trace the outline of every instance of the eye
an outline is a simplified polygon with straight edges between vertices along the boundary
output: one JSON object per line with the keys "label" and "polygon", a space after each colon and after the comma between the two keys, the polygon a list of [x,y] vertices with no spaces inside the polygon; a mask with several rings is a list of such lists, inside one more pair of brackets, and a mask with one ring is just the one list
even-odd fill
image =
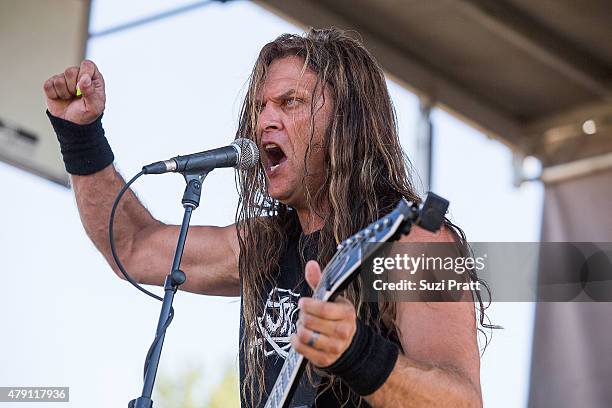
{"label": "eye", "polygon": [[300,99],[296,98],[292,98],[285,100],[285,106],[289,107],[293,107],[298,105],[301,101],[302,102]]}

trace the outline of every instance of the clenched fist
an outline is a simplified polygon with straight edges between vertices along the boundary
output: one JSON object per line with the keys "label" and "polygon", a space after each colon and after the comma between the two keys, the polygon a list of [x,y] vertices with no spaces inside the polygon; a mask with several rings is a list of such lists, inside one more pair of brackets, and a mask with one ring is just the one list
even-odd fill
{"label": "clenched fist", "polygon": [[[44,89],[47,99],[48,110],[52,115],[74,123],[83,125],[91,123],[104,111],[106,98],[104,80],[96,65],[91,60],[84,60],[79,67],[73,66],[66,69],[63,73],[55,75],[46,80],[44,84]],[[81,92],[82,96],[77,96],[77,84]]]}

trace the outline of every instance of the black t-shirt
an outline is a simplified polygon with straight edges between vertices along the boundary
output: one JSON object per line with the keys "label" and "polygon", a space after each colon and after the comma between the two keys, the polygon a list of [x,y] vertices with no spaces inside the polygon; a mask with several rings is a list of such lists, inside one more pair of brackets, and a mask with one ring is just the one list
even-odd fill
{"label": "black t-shirt", "polygon": [[[261,315],[257,317],[257,338],[254,346],[262,347],[265,355],[265,390],[260,406],[264,407],[268,394],[272,389],[290,348],[290,335],[295,332],[298,318],[298,299],[303,296],[311,296],[312,292],[304,278],[305,261],[316,259],[316,243],[318,239],[318,232],[306,236],[302,234],[298,224],[288,234],[288,242],[286,243],[279,262],[279,270],[275,284],[268,284],[260,291],[259,296],[264,307]],[[290,407],[316,407],[321,408],[345,406],[349,408],[358,406],[358,397],[344,385],[335,388],[335,392],[328,390],[322,393],[314,402],[318,389],[310,383],[305,373],[294,395]],[[240,342],[239,360],[241,390],[245,375],[246,356],[243,347],[246,342]],[[240,339],[244,334],[245,320],[241,311],[240,320]],[[244,400],[241,393],[241,407],[252,407],[252,403]],[[300,240],[304,249],[304,264],[299,253]],[[319,384],[321,379],[315,373],[314,378],[315,384]],[[363,401],[360,406],[365,407],[370,406]],[[346,401],[350,394],[354,401]]]}

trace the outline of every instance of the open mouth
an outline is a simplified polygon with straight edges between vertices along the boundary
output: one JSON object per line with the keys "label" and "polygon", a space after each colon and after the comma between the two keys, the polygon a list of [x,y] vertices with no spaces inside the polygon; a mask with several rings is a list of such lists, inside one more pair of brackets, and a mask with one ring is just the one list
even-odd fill
{"label": "open mouth", "polygon": [[265,154],[267,158],[267,168],[270,172],[274,172],[287,158],[283,151],[279,146],[274,143],[267,143],[264,147]]}

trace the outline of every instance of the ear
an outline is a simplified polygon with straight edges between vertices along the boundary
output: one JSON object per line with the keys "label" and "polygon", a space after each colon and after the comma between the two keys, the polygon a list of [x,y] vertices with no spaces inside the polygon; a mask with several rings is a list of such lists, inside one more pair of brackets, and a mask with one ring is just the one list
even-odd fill
{"label": "ear", "polygon": [[305,269],[305,278],[312,290],[314,290],[318,284],[321,278],[322,273],[319,265],[316,261],[312,260],[306,264]]}

